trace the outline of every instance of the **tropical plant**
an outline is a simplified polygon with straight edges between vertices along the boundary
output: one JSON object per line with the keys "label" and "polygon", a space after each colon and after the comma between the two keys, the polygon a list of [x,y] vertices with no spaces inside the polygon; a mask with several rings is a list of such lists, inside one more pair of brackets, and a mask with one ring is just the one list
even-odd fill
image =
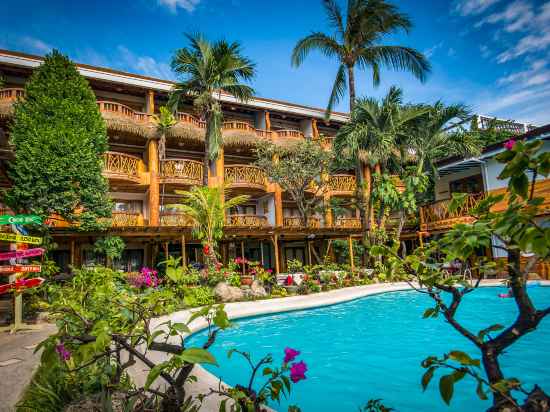
{"label": "tropical plant", "polygon": [[265,171],[269,180],[279,185],[281,189],[289,194],[296,204],[300,217],[302,225],[307,228],[309,219],[319,207],[319,199],[328,189],[324,179],[330,174],[333,161],[333,154],[323,148],[320,142],[309,140],[304,140],[287,147],[277,145],[270,142],[263,142],[256,147],[257,158],[256,165]]}
{"label": "tropical plant", "polygon": [[100,254],[105,256],[107,261],[107,266],[110,267],[112,266],[112,261],[116,259],[120,259],[125,248],[125,242],[121,237],[117,236],[108,235],[97,239],[94,245],[94,253]]}
{"label": "tropical plant", "polygon": [[195,108],[206,123],[205,146],[205,153],[203,169],[203,186],[207,185],[210,162],[217,158],[223,145],[222,132],[223,114],[219,99],[222,92],[228,93],[234,96],[238,101],[245,102],[253,96],[254,90],[249,86],[243,83],[251,80],[255,74],[255,65],[247,58],[242,55],[240,43],[235,42],[229,43],[224,40],[211,43],[202,34],[185,35],[190,45],[176,51],[172,59],[171,66],[175,73],[183,79],[175,85],[170,97],[169,104],[175,110],[185,99],[192,97]]}
{"label": "tropical plant", "polygon": [[[439,240],[433,240],[425,247],[419,248],[409,255],[401,259],[394,250],[381,246],[372,247],[370,252],[385,255],[391,264],[419,285],[418,290],[432,298],[435,306],[427,309],[424,314],[425,319],[442,315],[450,325],[479,351],[482,359],[477,359],[459,350],[452,350],[442,356],[429,356],[421,363],[426,370],[421,383],[425,389],[437,371],[449,371],[440,377],[439,386],[443,400],[449,404],[452,398],[454,385],[465,377],[473,378],[476,384],[476,394],[482,399],[493,397],[491,412],[511,411],[515,412],[544,410],[550,402],[550,398],[536,385],[531,391],[527,391],[516,377],[506,377],[500,365],[500,356],[526,335],[535,331],[542,320],[550,314],[550,307],[537,309],[531,299],[527,285],[528,274],[537,263],[550,258],[550,228],[543,226],[537,218],[541,213],[544,199],[535,197],[535,185],[538,177],[547,177],[550,173],[550,151],[540,151],[543,141],[524,142],[511,140],[505,146],[507,150],[496,156],[496,160],[504,165],[498,179],[508,180],[507,194],[489,195],[478,203],[469,213],[477,220],[470,224],[457,224]],[[498,247],[506,256],[506,265],[511,296],[518,314],[509,326],[493,324],[477,332],[470,329],[456,316],[467,294],[475,291],[484,277],[494,272],[495,262],[478,253],[480,249],[494,247],[492,239],[498,239]],[[465,198],[465,194],[455,194],[448,209],[453,213],[461,206]],[[460,262],[460,272],[454,276],[449,276],[445,268],[450,262]],[[520,405],[513,392],[520,391],[528,396],[524,405]],[[466,268],[478,278],[471,281],[464,280]],[[531,255],[524,265],[520,260],[523,253]],[[494,206],[504,203],[504,211],[495,211]]]}
{"label": "tropical plant", "polygon": [[176,193],[182,196],[182,203],[169,206],[179,209],[191,219],[193,223],[193,233],[196,238],[201,241],[204,247],[203,250],[211,264],[216,265],[218,261],[215,250],[217,243],[223,236],[223,229],[225,221],[225,215],[226,211],[243,203],[249,199],[249,195],[242,195],[231,198],[225,199],[227,193],[225,187],[194,187],[189,191],[181,191],[177,190]]}
{"label": "tropical plant", "polygon": [[111,216],[111,203],[108,196],[108,184],[102,173],[103,166],[102,155],[107,149],[107,136],[105,124],[98,109],[95,96],[87,81],[68,58],[56,50],[45,57],[43,64],[36,68],[25,86],[25,98],[16,102],[14,108],[14,117],[10,127],[10,141],[14,145],[15,159],[9,163],[8,174],[13,186],[5,192],[4,202],[15,212],[38,214],[43,220],[54,214],[73,223],[78,223],[78,228],[84,230],[104,228],[105,217]]}
{"label": "tropical plant", "polygon": [[162,162],[166,157],[166,134],[170,128],[176,124],[177,122],[172,112],[165,106],[161,106],[159,115],[153,115],[153,120],[157,125],[157,129],[160,134],[160,136],[158,148],[159,158]]}
{"label": "tropical plant", "polygon": [[361,69],[371,68],[373,85],[377,87],[380,82],[380,72],[382,67],[408,71],[423,82],[430,70],[430,65],[423,54],[410,47],[379,44],[383,37],[401,30],[407,32],[412,28],[412,23],[406,15],[399,13],[396,7],[383,0],[348,0],[345,18],[336,0],[323,0],[323,5],[329,20],[330,28],[334,30],[334,34],[327,34],[320,32],[314,32],[299,41],[294,48],[291,59],[292,65],[300,66],[311,51],[318,50],[327,57],[338,59],[339,66],[327,107],[327,117],[335,106],[343,97],[347,87],[350,100],[350,112],[353,108],[356,96],[354,67]]}

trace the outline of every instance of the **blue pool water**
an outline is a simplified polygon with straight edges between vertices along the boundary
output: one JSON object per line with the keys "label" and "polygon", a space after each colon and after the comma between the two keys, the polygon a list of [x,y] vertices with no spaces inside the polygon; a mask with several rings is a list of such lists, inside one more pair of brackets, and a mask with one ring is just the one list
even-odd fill
{"label": "blue pool water", "polygon": [[[316,309],[256,317],[236,321],[234,328],[220,333],[212,351],[221,366],[207,368],[229,384],[248,383],[249,370],[244,360],[234,355],[231,359],[227,359],[227,351],[232,348],[250,352],[255,360],[271,352],[278,364],[282,361],[284,347],[289,346],[303,351],[301,357],[308,365],[307,380],[294,384],[291,398],[271,407],[284,412],[289,404],[299,405],[304,412],[355,411],[370,398],[382,398],[385,404],[400,412],[415,411],[481,411],[489,407],[489,402],[480,401],[475,394],[473,384],[466,378],[455,386],[455,393],[449,408],[440,399],[437,376],[424,394],[419,382],[423,371],[419,362],[429,355],[440,355],[453,349],[466,351],[478,357],[476,349],[441,319],[421,319],[425,308],[433,305],[428,296],[412,291],[380,294],[337,305]],[[530,388],[534,382],[550,393],[550,319],[544,319],[537,330],[516,343],[502,358],[502,366],[506,376],[519,378]],[[506,292],[505,288],[481,288],[465,297],[457,316],[468,327],[476,332],[494,323],[511,324],[515,314],[514,302],[510,299],[497,298],[497,294]],[[550,287],[532,287],[529,292],[538,308],[550,305]],[[189,337],[188,345],[198,345],[204,341],[204,331]]]}

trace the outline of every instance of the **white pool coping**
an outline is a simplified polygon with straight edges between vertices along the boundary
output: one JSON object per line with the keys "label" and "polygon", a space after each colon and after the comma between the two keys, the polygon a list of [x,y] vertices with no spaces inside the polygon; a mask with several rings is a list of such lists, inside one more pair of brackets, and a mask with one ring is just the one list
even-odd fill
{"label": "white pool coping", "polygon": [[[411,286],[405,282],[389,283],[355,286],[307,295],[302,295],[253,301],[226,303],[225,309],[229,319],[233,320],[248,317],[316,308],[347,302],[367,296],[390,292],[410,290]],[[185,385],[186,394],[194,396],[207,393],[212,388],[217,388],[219,384],[226,385],[220,379],[199,365],[196,365],[192,374],[197,377],[197,382],[190,382]],[[198,308],[194,308],[176,312],[151,320],[151,330],[169,320],[173,322],[187,322],[191,315]],[[203,401],[202,411],[218,411],[221,397],[215,396],[210,396]],[[148,371],[142,368],[133,368],[132,375],[138,384],[144,384]],[[193,334],[208,326],[204,319],[200,318],[193,321],[189,326]],[[480,286],[502,286],[502,280],[484,280]],[[152,360],[158,362],[162,360],[163,353],[150,351],[148,355]],[[550,286],[550,281],[536,281],[545,286]],[[260,356],[266,355],[262,353],[253,355]]]}

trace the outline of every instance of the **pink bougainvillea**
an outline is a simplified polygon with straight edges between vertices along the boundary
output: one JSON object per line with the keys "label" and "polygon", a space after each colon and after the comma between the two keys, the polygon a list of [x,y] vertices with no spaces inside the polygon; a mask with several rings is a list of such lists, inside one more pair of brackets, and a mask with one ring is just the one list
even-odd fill
{"label": "pink bougainvillea", "polygon": [[284,349],[285,357],[283,362],[286,363],[288,363],[294,360],[300,353],[301,352],[292,348],[287,347]]}
{"label": "pink bougainvillea", "polygon": [[512,150],[516,142],[514,139],[510,139],[504,143],[504,147],[508,150]]}
{"label": "pink bougainvillea", "polygon": [[159,284],[158,272],[157,271],[147,267],[143,267],[140,272],[136,274],[132,274],[128,276],[128,282],[133,286],[137,288],[150,287],[156,288]]}
{"label": "pink bougainvillea", "polygon": [[300,380],[304,380],[306,379],[305,372],[307,372],[307,366],[305,362],[301,361],[292,364],[290,370],[290,377],[292,381],[292,382],[296,383],[300,381]]}
{"label": "pink bougainvillea", "polygon": [[56,351],[62,361],[66,361],[70,359],[71,355],[71,354],[65,347],[63,343],[58,343],[60,344],[56,345]]}

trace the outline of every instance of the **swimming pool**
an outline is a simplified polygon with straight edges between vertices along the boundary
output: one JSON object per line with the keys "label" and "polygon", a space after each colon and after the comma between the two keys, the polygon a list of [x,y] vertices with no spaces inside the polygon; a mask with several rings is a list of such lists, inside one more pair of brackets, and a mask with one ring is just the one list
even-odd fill
{"label": "swimming pool", "polygon": [[[476,398],[474,384],[466,378],[455,386],[455,393],[449,408],[440,398],[436,377],[426,392],[422,392],[420,381],[423,370],[419,362],[429,355],[440,355],[452,349],[463,350],[478,358],[476,349],[441,318],[433,319],[421,319],[425,308],[433,305],[428,296],[413,291],[385,293],[323,308],[255,317],[235,321],[235,327],[220,333],[212,351],[221,366],[206,368],[229,384],[248,382],[249,370],[244,360],[236,356],[227,359],[227,351],[232,348],[250,352],[256,360],[268,353],[273,353],[277,365],[282,361],[284,347],[289,346],[303,351],[300,356],[308,365],[307,379],[294,385],[290,399],[282,401],[281,406],[270,405],[279,411],[286,411],[288,404],[296,404],[305,412],[356,411],[370,399],[381,398],[385,404],[400,412],[415,411],[472,411],[485,410],[490,404]],[[520,340],[510,351],[501,357],[502,366],[506,377],[517,377],[528,385],[537,383],[550,393],[550,376],[547,372],[550,359],[550,319],[544,319],[538,330]],[[510,324],[514,318],[514,302],[510,299],[501,299],[496,296],[507,291],[503,288],[479,288],[466,296],[457,317],[475,332],[493,323]],[[538,307],[550,306],[550,287],[533,287],[529,289],[533,300]],[[204,331],[189,337],[188,345],[204,343]]]}

